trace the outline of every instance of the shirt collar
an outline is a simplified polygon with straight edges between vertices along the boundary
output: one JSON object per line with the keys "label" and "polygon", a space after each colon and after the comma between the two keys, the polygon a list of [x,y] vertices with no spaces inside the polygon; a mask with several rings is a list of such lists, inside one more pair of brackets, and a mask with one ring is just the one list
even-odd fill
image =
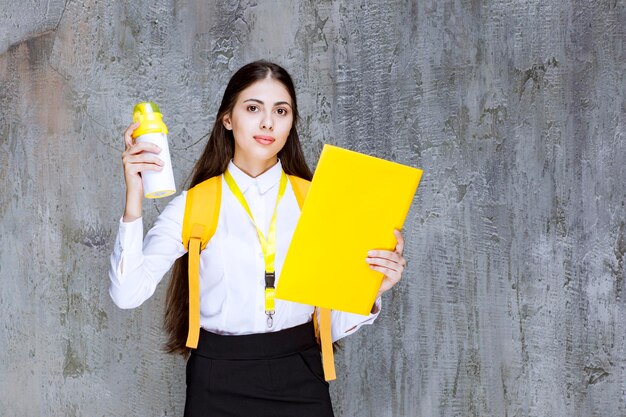
{"label": "shirt collar", "polygon": [[230,172],[242,193],[246,193],[247,189],[252,185],[257,185],[258,188],[261,194],[263,194],[279,183],[282,172],[282,165],[279,158],[278,162],[268,170],[255,178],[251,177],[235,165],[231,159],[227,168],[229,172]]}

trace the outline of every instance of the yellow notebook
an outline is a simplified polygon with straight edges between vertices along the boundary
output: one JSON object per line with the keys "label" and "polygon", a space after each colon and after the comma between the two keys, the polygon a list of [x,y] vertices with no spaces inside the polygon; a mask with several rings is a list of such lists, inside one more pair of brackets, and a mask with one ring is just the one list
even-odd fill
{"label": "yellow notebook", "polygon": [[323,149],[277,284],[276,297],[285,300],[365,315],[369,314],[384,275],[369,268],[365,260],[369,249],[395,250],[396,240],[393,229],[401,229],[405,220],[422,175],[421,170],[326,144]]}

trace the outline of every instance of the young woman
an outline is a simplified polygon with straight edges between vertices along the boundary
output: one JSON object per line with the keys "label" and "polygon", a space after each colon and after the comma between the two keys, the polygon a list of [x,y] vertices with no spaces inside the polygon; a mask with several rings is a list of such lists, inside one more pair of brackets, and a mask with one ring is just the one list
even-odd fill
{"label": "young woman", "polygon": [[[185,345],[188,324],[187,255],[181,237],[186,191],[168,204],[144,239],[141,215],[143,194],[141,172],[161,169],[163,163],[158,157],[159,147],[148,143],[134,143],[130,135],[137,125],[131,125],[124,134],[126,149],[122,155],[126,187],[126,205],[111,258],[110,277],[110,295],[119,308],[135,308],[151,296],[160,280],[174,263],[174,268],[167,295],[165,319],[169,352],[190,355],[187,363],[185,416],[281,416],[318,417],[333,416],[328,384],[324,379],[319,351],[312,324],[313,307],[277,299],[271,324],[264,308],[266,263],[258,232],[275,241],[275,275],[278,282],[283,262],[300,213],[294,192],[289,181],[279,190],[283,173],[311,180],[312,174],[305,161],[296,127],[298,116],[295,91],[291,77],[283,68],[270,62],[258,61],[244,66],[233,75],[226,89],[208,143],[192,171],[191,187],[215,176],[221,176],[222,192],[217,230],[200,256],[200,339],[197,349],[190,350]],[[374,250],[363,256],[371,268],[385,275],[376,301],[369,316],[332,311],[332,340],[337,340],[374,321],[380,310],[380,296],[399,281],[406,262],[402,256],[403,238],[396,229],[397,246],[394,251]],[[240,191],[249,207],[250,215],[236,196]],[[235,186],[226,182],[227,175],[235,181]]]}

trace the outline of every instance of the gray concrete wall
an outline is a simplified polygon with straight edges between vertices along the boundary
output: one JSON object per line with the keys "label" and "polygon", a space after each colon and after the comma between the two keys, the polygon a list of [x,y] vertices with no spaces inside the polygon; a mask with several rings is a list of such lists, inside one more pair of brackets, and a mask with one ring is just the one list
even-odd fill
{"label": "gray concrete wall", "polygon": [[[0,0],[0,7],[0,314],[0,416],[181,416],[184,397],[183,360],[163,354],[161,323],[165,285],[141,308],[127,312],[117,309],[107,296],[107,262],[123,207],[122,134],[134,103],[148,98],[160,104],[171,132],[175,173],[179,184],[187,175],[207,136],[228,77],[240,66],[259,57],[282,63],[295,77],[303,118],[300,127],[307,158],[313,168],[325,142],[424,168],[426,172],[404,228],[409,266],[400,285],[384,297],[384,311],[376,324],[347,339],[337,358],[339,378],[331,386],[337,416],[626,416],[626,312],[624,294],[626,238],[625,2],[572,0],[396,1],[240,1],[160,0],[152,1]],[[145,222],[149,225],[168,201],[146,203]]]}

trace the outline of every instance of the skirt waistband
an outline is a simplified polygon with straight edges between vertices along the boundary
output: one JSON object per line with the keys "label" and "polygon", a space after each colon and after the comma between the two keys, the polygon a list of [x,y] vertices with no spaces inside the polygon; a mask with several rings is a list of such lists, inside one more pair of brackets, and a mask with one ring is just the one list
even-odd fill
{"label": "skirt waistband", "polygon": [[201,329],[197,350],[191,351],[201,356],[213,359],[240,360],[268,359],[280,357],[303,351],[317,345],[312,320],[308,323],[274,332],[243,335],[220,335]]}

